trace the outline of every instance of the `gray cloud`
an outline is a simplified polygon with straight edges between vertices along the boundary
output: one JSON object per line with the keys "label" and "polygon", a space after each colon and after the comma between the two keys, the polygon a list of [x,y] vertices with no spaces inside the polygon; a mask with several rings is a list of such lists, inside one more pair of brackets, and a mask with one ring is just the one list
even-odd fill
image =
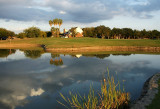
{"label": "gray cloud", "polygon": [[[115,16],[122,15],[131,15],[135,17],[144,18],[150,18],[154,17],[149,13],[151,12],[160,10],[160,1],[158,0],[132,0],[128,1],[122,0],[82,0],[81,1],[77,0],[48,0],[44,1],[40,0],[37,1],[33,0],[16,0],[12,0],[4,1],[6,0],[1,0],[0,3],[0,18],[3,19],[9,19],[24,21],[40,20],[44,20],[47,21],[56,17],[63,18],[63,20],[68,21],[73,21],[83,23],[87,23],[96,22],[100,20],[105,20],[114,18]],[[65,14],[59,13],[63,11]]]}

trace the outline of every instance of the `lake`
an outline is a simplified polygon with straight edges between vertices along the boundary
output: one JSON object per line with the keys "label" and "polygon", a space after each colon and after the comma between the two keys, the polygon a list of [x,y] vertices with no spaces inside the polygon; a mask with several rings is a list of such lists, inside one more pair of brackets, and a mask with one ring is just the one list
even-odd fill
{"label": "lake", "polygon": [[95,89],[95,93],[96,92],[100,91],[102,77],[103,78],[107,76],[107,67],[111,73],[109,74],[114,76],[116,81],[119,80],[121,84],[121,87],[124,86],[126,92],[129,92],[132,101],[139,97],[145,81],[154,74],[160,71],[160,55],[152,54],[114,53],[109,54],[63,54],[45,53],[44,51],[32,50],[12,50],[0,49],[0,109],[57,109],[55,108],[61,109],[65,108],[56,102],[58,101],[56,100],[64,102],[58,93],[62,92],[65,97],[69,96],[69,91],[73,92],[73,93],[77,92],[83,95],[88,93],[91,85]]}

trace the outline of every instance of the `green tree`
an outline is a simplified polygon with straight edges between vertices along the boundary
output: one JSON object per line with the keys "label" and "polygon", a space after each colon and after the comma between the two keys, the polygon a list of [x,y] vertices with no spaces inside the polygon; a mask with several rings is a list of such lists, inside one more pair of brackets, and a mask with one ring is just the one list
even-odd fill
{"label": "green tree", "polygon": [[26,35],[26,37],[31,38],[35,38],[40,37],[41,32],[39,28],[35,27],[31,27],[29,28],[24,30],[24,32]]}
{"label": "green tree", "polygon": [[47,36],[46,32],[42,31],[40,31],[40,37],[44,38],[48,37]]}
{"label": "green tree", "polygon": [[118,39],[124,38],[122,36],[122,30],[119,28],[113,28],[111,31],[111,35],[113,39],[119,38]]}
{"label": "green tree", "polygon": [[139,30],[135,30],[133,31],[134,37],[134,39],[139,39],[141,35],[141,32]]}
{"label": "green tree", "polygon": [[52,27],[51,30],[53,36],[55,37],[59,37],[59,28]]}
{"label": "green tree", "polygon": [[0,28],[0,40],[5,39],[7,39],[8,37],[12,37],[16,34],[15,33],[11,31],[4,28]]}
{"label": "green tree", "polygon": [[54,18],[56,19],[53,19],[53,22],[54,26],[58,25],[59,18],[58,20],[58,18]]}
{"label": "green tree", "polygon": [[62,19],[58,19],[59,30],[60,30],[60,26],[63,24],[63,20]]}
{"label": "green tree", "polygon": [[95,37],[96,35],[94,31],[95,28],[93,27],[89,28],[83,28],[83,36],[86,37]]}
{"label": "green tree", "polygon": [[76,30],[75,32],[76,27],[72,27],[69,31],[72,33],[72,37],[75,37],[76,35]]}
{"label": "green tree", "polygon": [[152,30],[152,33],[151,31],[153,38],[159,39],[160,37],[160,32],[156,30]]}
{"label": "green tree", "polygon": [[18,34],[17,37],[22,39],[26,37],[26,34],[23,32],[22,32]]}
{"label": "green tree", "polygon": [[133,38],[134,34],[133,35],[133,30],[129,28],[123,28],[122,31],[122,36],[126,39],[128,39]]}
{"label": "green tree", "polygon": [[107,28],[103,25],[99,25],[101,26],[97,26],[95,29],[96,36],[99,38],[104,38],[105,36],[105,28]]}
{"label": "green tree", "polygon": [[[62,19],[58,19],[58,18],[53,19],[52,23],[55,27],[53,28],[53,27],[51,27],[51,31],[52,33],[55,33],[51,35],[54,35],[54,36],[59,37],[59,33],[60,33],[60,27],[62,24],[63,23],[63,20]],[[59,25],[59,28],[56,28],[56,25]],[[53,32],[53,30],[57,30]],[[49,21],[50,23],[51,21]],[[56,34],[56,35],[55,35]]]}
{"label": "green tree", "polygon": [[145,29],[144,28],[141,32],[141,36],[140,34],[141,39],[144,39],[146,37],[147,33]]}
{"label": "green tree", "polygon": [[53,24],[52,20],[49,20],[49,24],[51,28]]}

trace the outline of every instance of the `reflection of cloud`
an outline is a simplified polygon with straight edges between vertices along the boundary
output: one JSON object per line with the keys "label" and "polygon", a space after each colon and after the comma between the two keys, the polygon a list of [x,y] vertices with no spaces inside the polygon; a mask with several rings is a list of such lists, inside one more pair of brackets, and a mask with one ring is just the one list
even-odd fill
{"label": "reflection of cloud", "polygon": [[[26,104],[27,102],[27,100],[25,100],[26,96],[22,96],[10,95],[8,96],[7,94],[5,97],[1,97],[0,102],[0,109],[2,109],[1,106],[2,103],[5,107],[9,107],[8,108],[9,109],[14,109],[18,106],[22,106]],[[5,108],[3,108],[5,109],[7,109]]]}
{"label": "reflection of cloud", "polygon": [[60,68],[66,68],[67,66],[68,65],[64,65],[60,66]]}
{"label": "reflection of cloud", "polygon": [[31,88],[31,92],[30,96],[40,96],[43,92],[44,94],[44,90],[40,88],[36,89],[38,90],[32,89]]}
{"label": "reflection of cloud", "polygon": [[[56,102],[56,97],[57,92],[61,91],[62,87],[66,91],[71,90],[66,88],[70,87],[68,86],[73,86],[74,83],[80,84],[87,80],[99,82],[102,78],[102,74],[108,67],[112,75],[116,70],[120,80],[126,80],[127,87],[135,88],[140,91],[144,81],[153,74],[160,70],[151,66],[160,65],[158,60],[159,56],[155,56],[157,61],[152,62],[153,58],[149,55],[144,58],[144,55],[138,56],[140,55],[133,55],[125,57],[126,56],[111,56],[105,59],[94,58],[90,57],[88,58],[84,56],[78,59],[76,58],[62,56],[62,58],[65,63],[66,64],[60,67],[51,66],[48,62],[50,59],[50,55],[46,55],[45,58],[41,58],[34,60],[22,59],[24,60],[15,61],[13,60],[6,63],[0,63],[0,82],[1,80],[0,87],[0,108],[1,104],[14,108],[20,106],[25,105],[27,97],[30,99],[34,98],[34,96],[38,96],[40,95],[45,96],[49,96],[52,100]],[[6,65],[9,66],[10,70],[6,68]],[[42,106],[40,109],[44,109],[46,107]],[[44,99],[42,96],[37,99]],[[40,103],[45,100],[39,100]],[[31,102],[35,102],[32,99]],[[38,103],[42,105],[44,104]]]}
{"label": "reflection of cloud", "polygon": [[63,86],[63,83],[61,82],[58,83],[59,86]]}

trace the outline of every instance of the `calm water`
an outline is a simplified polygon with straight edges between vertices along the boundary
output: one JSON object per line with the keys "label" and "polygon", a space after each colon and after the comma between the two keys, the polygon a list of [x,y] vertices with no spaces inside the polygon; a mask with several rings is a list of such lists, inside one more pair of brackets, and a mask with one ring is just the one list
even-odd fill
{"label": "calm water", "polygon": [[106,73],[107,67],[110,71],[110,75],[116,75],[117,71],[116,81],[118,77],[121,83],[124,83],[121,81],[125,80],[124,85],[126,92],[130,92],[131,96],[131,100],[137,99],[140,95],[141,90],[145,81],[155,73],[160,72],[160,55],[140,54],[136,54],[114,55],[115,54],[87,55],[80,54],[74,55],[70,55],[45,53],[42,51],[34,51],[26,50],[28,51],[14,50],[0,50],[0,109],[50,109],[63,108],[58,104],[56,100],[62,100],[58,92],[60,92],[67,96],[69,91],[78,92],[82,95],[88,93],[91,83],[96,91],[100,91],[100,82],[105,75],[106,77]]}

